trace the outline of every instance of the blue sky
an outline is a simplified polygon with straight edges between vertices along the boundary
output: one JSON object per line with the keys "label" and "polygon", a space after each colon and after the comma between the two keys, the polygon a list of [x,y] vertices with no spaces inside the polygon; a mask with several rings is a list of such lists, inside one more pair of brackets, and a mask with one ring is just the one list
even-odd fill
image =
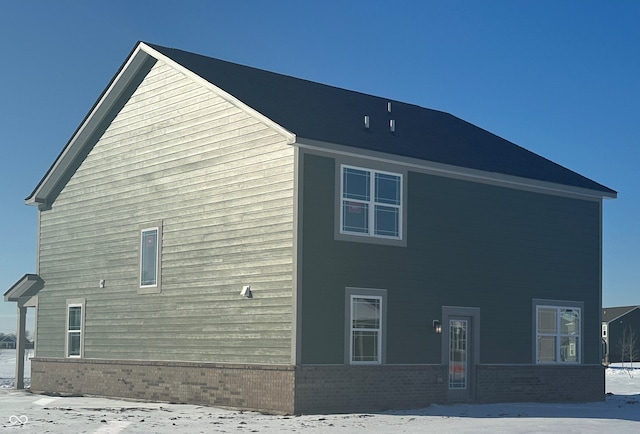
{"label": "blue sky", "polygon": [[[36,271],[36,209],[25,205],[23,199],[32,191],[138,40],[174,47],[269,70],[449,112],[618,191],[618,199],[604,201],[603,298],[604,306],[640,304],[640,89],[640,1],[501,0],[435,1],[180,1],[13,1],[3,1],[0,7],[0,145],[3,153],[0,162],[0,292],[4,293],[23,274]],[[0,302],[0,333],[15,330],[15,304]]]}

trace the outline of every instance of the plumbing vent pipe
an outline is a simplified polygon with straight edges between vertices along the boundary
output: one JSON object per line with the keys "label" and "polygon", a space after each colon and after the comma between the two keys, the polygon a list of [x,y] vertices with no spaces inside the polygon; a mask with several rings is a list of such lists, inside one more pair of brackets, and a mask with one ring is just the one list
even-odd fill
{"label": "plumbing vent pipe", "polygon": [[396,124],[394,119],[391,119],[389,123],[390,130],[391,132],[395,132],[396,125],[394,124]]}
{"label": "plumbing vent pipe", "polygon": [[369,129],[370,127],[370,120],[368,115],[365,115],[364,118],[364,125],[366,129]]}

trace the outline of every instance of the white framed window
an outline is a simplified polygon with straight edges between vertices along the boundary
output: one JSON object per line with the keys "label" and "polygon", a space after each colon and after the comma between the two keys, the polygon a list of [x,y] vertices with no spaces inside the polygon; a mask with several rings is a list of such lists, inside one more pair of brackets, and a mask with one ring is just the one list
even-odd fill
{"label": "white framed window", "polygon": [[340,233],[352,235],[400,240],[402,239],[403,209],[403,174],[370,169],[347,165],[340,165]]}
{"label": "white framed window", "polygon": [[161,284],[161,258],[162,236],[162,223],[158,222],[154,224],[146,225],[140,229],[139,248],[139,281],[140,293],[155,293],[160,292]]}
{"label": "white framed window", "polygon": [[347,288],[345,300],[346,327],[345,346],[345,363],[352,364],[379,364],[384,363],[385,333],[386,290],[377,289]]}
{"label": "white framed window", "polygon": [[83,356],[84,350],[84,327],[85,305],[84,299],[78,299],[76,300],[68,300],[66,307],[66,319],[65,342],[65,356],[68,358],[79,358]]}
{"label": "white framed window", "polygon": [[538,304],[535,310],[536,323],[535,327],[536,333],[536,362],[541,364],[548,363],[560,364],[565,363],[581,363],[581,317],[582,307],[566,305],[559,306]]}

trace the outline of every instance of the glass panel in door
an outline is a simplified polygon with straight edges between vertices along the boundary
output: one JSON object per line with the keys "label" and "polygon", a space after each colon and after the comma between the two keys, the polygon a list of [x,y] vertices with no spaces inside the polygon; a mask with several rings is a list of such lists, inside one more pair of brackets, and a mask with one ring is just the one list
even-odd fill
{"label": "glass panel in door", "polygon": [[468,369],[468,354],[467,350],[468,346],[467,338],[468,326],[468,321],[461,319],[451,319],[449,323],[449,389],[467,389]]}

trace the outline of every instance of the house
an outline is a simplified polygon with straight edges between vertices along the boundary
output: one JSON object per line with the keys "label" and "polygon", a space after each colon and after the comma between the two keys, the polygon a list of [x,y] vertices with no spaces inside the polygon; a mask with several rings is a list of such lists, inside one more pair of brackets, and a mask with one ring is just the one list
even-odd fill
{"label": "house", "polygon": [[640,360],[640,339],[638,339],[640,332],[640,306],[624,306],[620,307],[606,307],[602,309],[602,328],[601,326],[602,340],[605,345],[604,357],[605,363],[614,363],[636,361]]}
{"label": "house", "polygon": [[15,349],[16,347],[16,339],[15,335],[11,334],[6,335],[2,334],[0,334],[0,349]]}
{"label": "house", "polygon": [[[0,333],[0,349],[17,349],[17,338],[15,334],[4,335]],[[34,342],[26,338],[24,344],[26,349],[34,349]]]}
{"label": "house", "polygon": [[157,45],[138,43],[26,202],[38,208],[39,247],[36,273],[23,276],[4,297],[37,310],[37,339],[30,386],[34,391],[112,396],[244,408],[281,413],[347,412],[419,407],[438,402],[583,401],[604,400],[604,376],[600,343],[602,214],[603,198],[616,198],[617,192],[447,113],[286,76]]}

